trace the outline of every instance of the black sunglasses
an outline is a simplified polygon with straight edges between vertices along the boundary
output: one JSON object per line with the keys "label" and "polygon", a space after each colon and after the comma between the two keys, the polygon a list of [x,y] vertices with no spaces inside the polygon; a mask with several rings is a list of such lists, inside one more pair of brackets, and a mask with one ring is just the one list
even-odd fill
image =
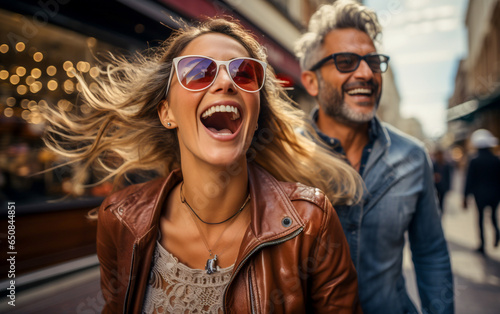
{"label": "black sunglasses", "polygon": [[338,71],[342,73],[347,73],[355,71],[359,66],[361,60],[365,60],[370,68],[374,73],[382,73],[386,72],[388,68],[389,56],[384,55],[380,54],[368,54],[363,56],[353,53],[345,52],[340,53],[336,53],[328,56],[317,62],[314,66],[310,68],[310,71],[314,71],[322,67],[325,63],[331,59],[333,59],[334,62]]}

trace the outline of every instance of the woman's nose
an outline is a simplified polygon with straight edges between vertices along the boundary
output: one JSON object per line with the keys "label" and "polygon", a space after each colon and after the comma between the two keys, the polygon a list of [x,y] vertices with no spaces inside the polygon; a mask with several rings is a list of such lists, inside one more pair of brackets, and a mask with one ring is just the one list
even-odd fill
{"label": "woman's nose", "polygon": [[210,89],[214,92],[219,91],[223,91],[227,93],[232,93],[236,92],[237,87],[236,87],[227,70],[226,66],[221,65],[218,72],[217,77],[216,77],[214,82]]}

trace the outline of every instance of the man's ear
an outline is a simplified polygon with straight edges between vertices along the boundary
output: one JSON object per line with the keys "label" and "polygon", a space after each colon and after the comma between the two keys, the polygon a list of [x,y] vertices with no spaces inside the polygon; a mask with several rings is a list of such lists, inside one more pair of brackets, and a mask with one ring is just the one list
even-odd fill
{"label": "man's ear", "polygon": [[301,75],[301,81],[303,85],[307,91],[311,96],[315,97],[317,96],[319,91],[318,84],[318,79],[316,73],[312,71],[303,71]]}
{"label": "man's ear", "polygon": [[177,128],[177,126],[174,115],[173,114],[167,100],[163,100],[158,107],[157,111],[161,122],[163,126],[164,126],[168,129],[173,129]]}

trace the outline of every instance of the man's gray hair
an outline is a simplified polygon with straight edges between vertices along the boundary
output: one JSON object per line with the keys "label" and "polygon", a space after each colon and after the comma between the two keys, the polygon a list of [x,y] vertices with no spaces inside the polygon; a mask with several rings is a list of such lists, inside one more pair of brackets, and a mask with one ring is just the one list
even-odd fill
{"label": "man's gray hair", "polygon": [[308,30],[297,42],[295,46],[295,52],[300,61],[301,70],[309,70],[321,58],[322,54],[321,48],[325,37],[331,30],[353,28],[365,32],[374,42],[381,32],[381,26],[374,11],[352,0],[337,0],[334,4],[321,6],[312,16],[309,22]]}

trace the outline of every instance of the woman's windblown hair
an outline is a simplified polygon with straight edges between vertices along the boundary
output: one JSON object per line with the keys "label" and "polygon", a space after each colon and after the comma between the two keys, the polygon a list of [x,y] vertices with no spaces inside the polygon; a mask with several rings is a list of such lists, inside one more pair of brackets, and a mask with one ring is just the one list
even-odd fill
{"label": "woman's windblown hair", "polygon": [[[164,100],[173,58],[180,55],[183,50],[193,39],[208,33],[221,33],[233,38],[243,45],[252,57],[266,62],[265,52],[258,42],[236,22],[219,18],[209,19],[194,26],[184,25],[159,47],[150,49],[144,53],[128,57],[119,57],[112,55],[103,63],[95,84],[89,85],[79,76],[79,81],[82,86],[81,102],[75,112],[67,112],[56,107],[46,106],[42,111],[47,122],[47,127],[44,141],[49,148],[63,157],[74,170],[73,185],[76,190],[89,183],[89,175],[98,179],[90,182],[96,184],[114,179],[114,186],[118,188],[125,184],[128,175],[146,172],[165,176],[174,169],[180,167],[180,154],[176,131],[167,129],[161,124],[157,110],[159,104]],[[357,173],[341,159],[336,157],[310,139],[317,135],[305,120],[305,113],[294,107],[269,66],[265,85],[261,92],[261,108],[257,129],[247,156],[248,160],[256,162],[280,180],[304,183],[324,190],[334,204],[348,203],[359,200],[362,182]]]}

